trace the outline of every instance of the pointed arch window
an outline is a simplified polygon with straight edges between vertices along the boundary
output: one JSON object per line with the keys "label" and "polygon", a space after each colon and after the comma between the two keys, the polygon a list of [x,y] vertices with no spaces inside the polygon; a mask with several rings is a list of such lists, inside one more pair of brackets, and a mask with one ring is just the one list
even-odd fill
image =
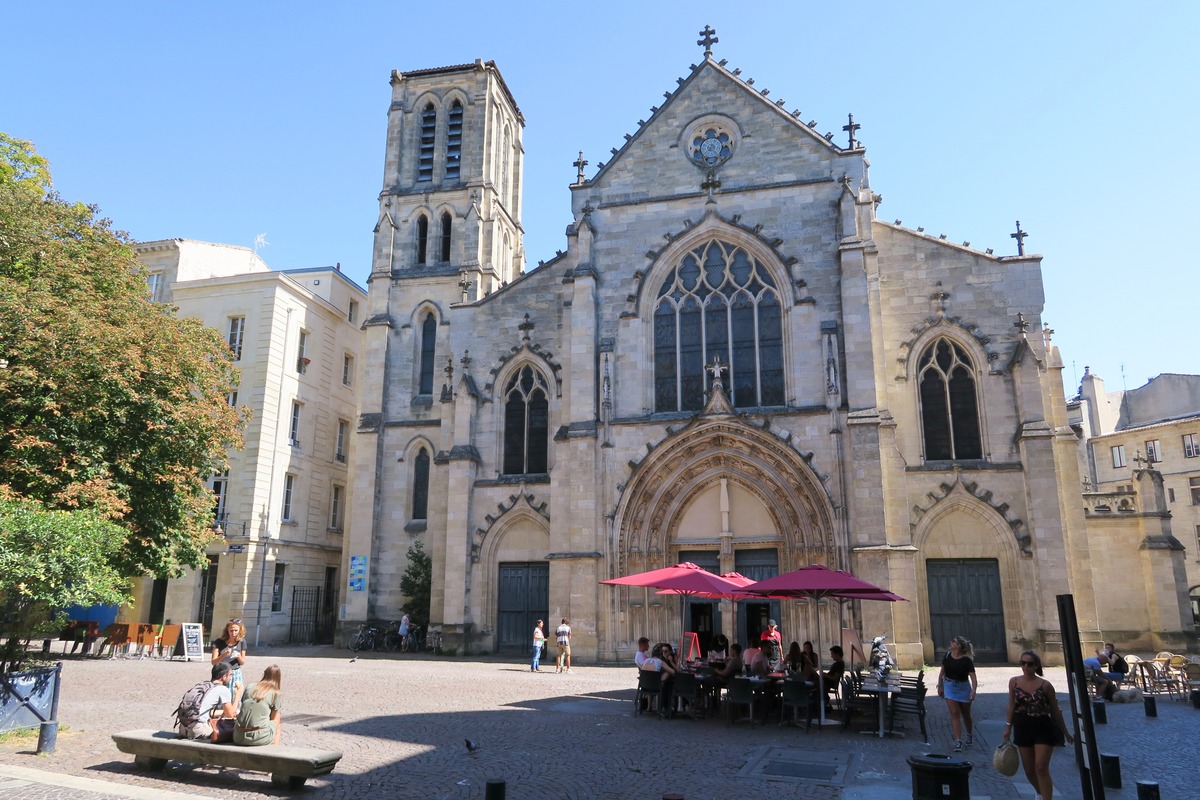
{"label": "pointed arch window", "polygon": [[450,261],[452,220],[451,216],[449,212],[444,212],[441,216],[440,255],[440,261],[445,262]]}
{"label": "pointed arch window", "polygon": [[426,314],[422,324],[421,334],[419,383],[419,394],[426,395],[432,395],[437,322],[432,312]]}
{"label": "pointed arch window", "polygon": [[500,200],[506,207],[509,205],[508,200],[509,173],[511,144],[512,136],[510,126],[506,124],[503,132],[501,158],[501,172],[499,178],[499,194]]}
{"label": "pointed arch window", "polygon": [[926,460],[965,460],[982,458],[978,402],[974,367],[967,353],[958,345],[943,337],[935,341],[924,351],[918,362],[918,375],[925,454]]}
{"label": "pointed arch window", "polygon": [[426,448],[422,447],[418,452],[414,460],[413,485],[411,516],[412,520],[425,520],[427,516],[430,470],[430,457]]}
{"label": "pointed arch window", "polygon": [[782,310],[775,282],[768,269],[742,248],[714,239],[686,254],[661,284],[654,315],[655,411],[699,410],[703,406],[706,385],[704,366],[718,356],[730,369],[725,382],[732,404],[738,407],[783,405],[784,397]]}
{"label": "pointed arch window", "polygon": [[506,386],[504,396],[505,404],[503,473],[511,475],[522,474],[545,474],[548,470],[548,432],[549,422],[548,389],[544,376],[531,366],[526,365],[513,375]]}
{"label": "pointed arch window", "polygon": [[418,182],[424,182],[432,181],[436,124],[436,109],[431,101],[425,107],[420,116],[418,167]]}
{"label": "pointed arch window", "polygon": [[450,180],[457,180],[460,176],[463,123],[463,105],[456,99],[449,109],[447,125],[447,135],[445,159],[445,179]]}
{"label": "pointed arch window", "polygon": [[422,213],[417,220],[417,265],[427,265],[429,232],[429,219]]}

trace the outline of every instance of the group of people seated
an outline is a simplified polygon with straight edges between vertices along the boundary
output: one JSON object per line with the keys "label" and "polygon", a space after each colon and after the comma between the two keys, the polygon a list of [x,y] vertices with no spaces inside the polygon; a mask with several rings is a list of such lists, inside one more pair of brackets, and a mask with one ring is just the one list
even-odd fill
{"label": "group of people seated", "polygon": [[1083,663],[1089,680],[1095,685],[1097,695],[1107,700],[1112,700],[1118,686],[1124,679],[1129,670],[1128,665],[1124,657],[1117,653],[1113,643],[1105,643],[1103,650],[1095,650],[1095,656],[1085,659]]}

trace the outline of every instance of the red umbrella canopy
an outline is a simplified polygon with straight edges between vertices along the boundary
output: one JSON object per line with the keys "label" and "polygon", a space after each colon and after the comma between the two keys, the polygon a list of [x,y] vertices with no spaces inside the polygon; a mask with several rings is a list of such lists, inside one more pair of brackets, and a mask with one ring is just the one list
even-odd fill
{"label": "red umbrella canopy", "polygon": [[889,594],[886,590],[843,571],[816,564],[749,585],[743,591],[751,595],[768,595],[775,597],[820,598],[847,594],[854,599],[867,599],[867,595]]}
{"label": "red umbrella canopy", "polygon": [[727,597],[739,588],[738,584],[727,580],[708,571],[691,562],[685,562],[674,566],[603,581],[602,584],[636,586],[660,589],[673,594],[700,595],[716,597]]}

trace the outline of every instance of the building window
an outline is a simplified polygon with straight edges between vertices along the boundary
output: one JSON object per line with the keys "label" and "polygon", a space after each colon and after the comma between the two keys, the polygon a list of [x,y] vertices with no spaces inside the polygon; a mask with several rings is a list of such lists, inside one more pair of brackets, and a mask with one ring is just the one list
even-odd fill
{"label": "building window", "polygon": [[1168,488],[1167,491],[1168,497],[1168,501],[1173,504],[1176,500],[1175,495],[1175,488]]}
{"label": "building window", "polygon": [[433,104],[429,103],[421,113],[418,171],[418,181],[424,182],[433,180],[433,166],[436,125],[436,112]]}
{"label": "building window", "polygon": [[501,158],[501,172],[499,178],[499,195],[501,203],[508,207],[508,196],[509,170],[511,143],[512,134],[510,126],[506,124],[503,132]]}
{"label": "building window", "polygon": [[152,273],[147,276],[147,280],[150,300],[155,302],[159,301],[163,277],[161,273]]}
{"label": "building window", "polygon": [[1145,443],[1147,456],[1147,460],[1151,463],[1160,462],[1162,461],[1160,440],[1147,440]]}
{"label": "building window", "polygon": [[331,501],[330,528],[334,530],[343,530],[343,521],[344,487],[335,485],[332,488]]}
{"label": "building window", "polygon": [[345,463],[347,459],[346,452],[348,428],[348,422],[345,420],[339,420],[337,424],[337,428],[335,450],[335,460],[341,463]]}
{"label": "building window", "polygon": [[445,177],[449,180],[457,180],[460,176],[461,156],[463,125],[463,107],[460,101],[455,100],[449,109],[447,127]]}
{"label": "building window", "polygon": [[349,355],[344,355],[343,360],[342,384],[346,386],[353,386],[354,366],[354,358]]}
{"label": "building window", "polygon": [[951,340],[939,339],[926,348],[918,363],[919,386],[926,460],[962,460],[982,458],[982,452],[974,368],[965,351]]}
{"label": "building window", "polygon": [[418,393],[424,395],[431,395],[433,386],[434,362],[437,322],[432,312],[426,314],[422,327],[420,356],[419,389]]}
{"label": "building window", "polygon": [[227,394],[227,404],[231,407],[237,407],[239,397],[238,392],[235,388]]}
{"label": "building window", "polygon": [[278,612],[283,610],[284,585],[286,570],[286,564],[276,562],[275,567],[272,587],[271,606],[271,612]]}
{"label": "building window", "polygon": [[430,458],[427,450],[422,447],[418,452],[414,461],[412,510],[411,517],[415,520],[423,520],[427,518],[430,469]]}
{"label": "building window", "polygon": [[768,270],[740,247],[713,240],[688,253],[664,281],[659,291],[653,324],[656,411],[700,410],[706,395],[705,366],[718,356],[729,369],[724,381],[729,398],[736,408],[784,404],[781,307],[774,280]]}
{"label": "building window", "polygon": [[289,426],[289,444],[293,447],[300,447],[300,441],[299,437],[300,433],[301,412],[302,406],[300,403],[293,401],[291,409],[291,414]]}
{"label": "building window", "polygon": [[299,333],[297,348],[297,356],[296,371],[300,374],[305,374],[311,360],[306,356],[308,333],[302,329]]}
{"label": "building window", "polygon": [[429,227],[429,219],[422,213],[417,220],[417,265],[425,265],[427,262],[427,254]]}
{"label": "building window", "polygon": [[296,476],[288,473],[285,477],[281,518],[285,522],[291,522],[294,520],[293,515],[293,504],[296,480]]}
{"label": "building window", "polygon": [[354,300],[350,300],[347,315],[347,321],[351,323],[355,323],[358,315],[358,302]]}
{"label": "building window", "polygon": [[450,261],[451,251],[451,231],[452,219],[449,212],[444,212],[441,217],[441,232],[440,261],[445,262]]}
{"label": "building window", "polygon": [[1112,446],[1111,449],[1113,468],[1124,468],[1127,464],[1124,445],[1119,445],[1117,446]]}
{"label": "building window", "polygon": [[541,373],[528,364],[512,376],[505,390],[504,452],[503,474],[541,474],[547,472],[548,432],[549,423],[547,383]]}
{"label": "building window", "polygon": [[1191,505],[1200,505],[1200,477],[1191,477],[1189,480],[1189,488],[1191,496]]}
{"label": "building window", "polygon": [[1196,434],[1186,434],[1182,436],[1182,441],[1185,458],[1195,458],[1200,456],[1200,443],[1198,443]]}
{"label": "building window", "polygon": [[242,356],[243,342],[245,326],[245,317],[229,317],[229,331],[227,340],[233,356],[234,361],[240,360]]}
{"label": "building window", "polygon": [[214,509],[213,514],[214,520],[213,525],[224,525],[226,518],[226,508],[227,494],[229,482],[229,474],[227,470],[211,479],[211,490],[214,496]]}

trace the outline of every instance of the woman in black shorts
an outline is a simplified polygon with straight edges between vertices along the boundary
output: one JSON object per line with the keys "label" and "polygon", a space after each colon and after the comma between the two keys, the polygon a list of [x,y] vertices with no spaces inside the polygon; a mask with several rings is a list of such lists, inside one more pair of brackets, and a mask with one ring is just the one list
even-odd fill
{"label": "woman in black shorts", "polygon": [[1010,680],[1007,722],[1003,737],[1007,741],[1011,735],[1019,751],[1026,777],[1037,792],[1039,800],[1053,798],[1053,785],[1050,769],[1050,762],[1059,730],[1067,743],[1073,742],[1073,736],[1067,729],[1052,685],[1042,677],[1043,669],[1039,656],[1032,651],[1025,651],[1020,658],[1022,674]]}

